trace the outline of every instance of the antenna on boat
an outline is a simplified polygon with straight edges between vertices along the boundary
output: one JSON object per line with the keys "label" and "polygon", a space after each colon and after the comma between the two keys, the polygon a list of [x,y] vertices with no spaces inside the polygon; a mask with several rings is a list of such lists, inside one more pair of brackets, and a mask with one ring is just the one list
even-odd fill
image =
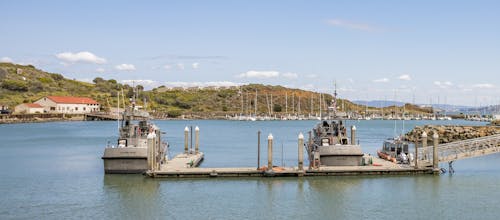
{"label": "antenna on boat", "polygon": [[396,125],[397,121],[396,123],[397,109],[396,100],[397,100],[396,96],[397,92],[397,89],[395,89],[394,92],[394,119],[393,117],[394,121],[394,137],[398,136],[397,135],[397,123]]}
{"label": "antenna on boat", "polygon": [[120,91],[118,91],[117,94],[117,113],[116,111],[117,117],[117,124],[118,130],[120,133],[120,114],[119,116],[120,112]]}

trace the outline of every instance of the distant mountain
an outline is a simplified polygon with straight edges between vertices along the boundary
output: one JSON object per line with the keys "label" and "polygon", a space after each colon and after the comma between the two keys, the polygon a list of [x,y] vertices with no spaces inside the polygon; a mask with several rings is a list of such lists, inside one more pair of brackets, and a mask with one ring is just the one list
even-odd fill
{"label": "distant mountain", "polygon": [[489,105],[491,106],[475,107],[468,107],[460,109],[460,112],[471,114],[480,114],[484,115],[495,114],[500,114],[500,105]]}
{"label": "distant mountain", "polygon": [[360,100],[356,100],[352,102],[359,105],[367,105],[370,107],[377,107],[377,108],[393,106],[395,105],[400,107],[404,105],[405,104],[404,102],[384,100],[376,100],[366,101]]}
{"label": "distant mountain", "polygon": [[[441,104],[415,104],[419,106],[424,106],[426,107],[431,106],[435,109],[443,110],[447,112],[462,112],[473,111],[478,111],[478,109],[470,106],[459,105]],[[352,102],[359,105],[367,105],[370,107],[377,107],[377,108],[393,106],[395,105],[400,107],[404,105],[405,104],[404,102],[396,101],[374,100],[368,101],[361,100],[357,100]],[[494,107],[486,107],[484,108],[490,109],[494,109]]]}

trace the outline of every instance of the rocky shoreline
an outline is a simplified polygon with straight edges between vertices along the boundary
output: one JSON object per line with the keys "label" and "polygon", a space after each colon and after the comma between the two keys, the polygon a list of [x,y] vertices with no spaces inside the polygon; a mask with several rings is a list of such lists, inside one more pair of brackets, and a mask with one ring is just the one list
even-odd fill
{"label": "rocky shoreline", "polygon": [[498,134],[500,134],[500,127],[490,126],[471,126],[449,125],[427,125],[423,126],[417,126],[412,130],[405,135],[405,139],[411,142],[417,142],[421,141],[421,137],[424,130],[428,134],[427,140],[430,144],[433,140],[432,137],[435,131],[437,131],[439,138],[439,143],[447,143],[455,141],[463,140],[481,137]]}

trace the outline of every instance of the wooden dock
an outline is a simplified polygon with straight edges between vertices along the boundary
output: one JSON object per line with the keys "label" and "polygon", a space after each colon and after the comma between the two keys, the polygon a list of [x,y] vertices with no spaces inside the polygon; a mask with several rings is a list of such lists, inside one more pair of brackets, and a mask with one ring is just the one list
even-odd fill
{"label": "wooden dock", "polygon": [[[198,155],[192,154],[188,155],[184,154],[179,155],[161,166],[160,170],[152,171],[148,171],[148,176],[156,178],[199,178],[222,177],[291,177],[330,176],[363,175],[401,175],[424,174],[433,174],[439,172],[427,167],[417,169],[412,166],[397,164],[377,158],[372,158],[375,165],[363,166],[335,166],[321,167],[318,169],[309,169],[299,170],[298,167],[273,167],[272,171],[265,168],[258,169],[255,167],[243,167],[233,168],[229,167],[213,168],[204,168],[196,167],[203,158],[203,154],[201,153]],[[194,166],[189,165],[194,163]]]}

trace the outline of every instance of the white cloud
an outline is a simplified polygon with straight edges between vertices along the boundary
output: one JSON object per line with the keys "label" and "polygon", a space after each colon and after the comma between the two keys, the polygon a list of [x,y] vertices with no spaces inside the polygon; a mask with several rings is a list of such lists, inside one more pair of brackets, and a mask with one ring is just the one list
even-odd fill
{"label": "white cloud", "polygon": [[407,74],[404,74],[398,77],[400,80],[410,81],[411,80],[411,76]]}
{"label": "white cloud", "polygon": [[196,63],[192,63],[192,68],[194,69],[198,69],[199,65],[199,63],[195,62]]}
{"label": "white cloud", "polygon": [[256,71],[250,70],[252,71],[248,71],[237,76],[237,77],[242,78],[272,78],[279,77],[279,75],[280,75],[278,71]]}
{"label": "white cloud", "polygon": [[178,63],[177,66],[178,69],[182,70],[186,69],[185,68],[184,64],[180,63]]}
{"label": "white cloud", "polygon": [[206,87],[211,86],[218,87],[222,87],[239,86],[244,84],[226,81],[215,81],[213,82],[167,82],[162,85],[166,85],[165,86],[170,88],[179,87],[187,88],[192,87]]}
{"label": "white cloud", "polygon": [[117,65],[116,64],[115,69],[125,71],[131,71],[136,70],[135,66],[131,64],[119,64],[121,65]]}
{"label": "white cloud", "polygon": [[445,89],[450,87],[453,86],[453,83],[449,81],[443,81],[445,82],[438,81],[434,81],[433,84],[438,87],[441,88]]}
{"label": "white cloud", "polygon": [[5,63],[13,63],[13,60],[9,57],[2,57],[1,59],[0,57],[0,62]]}
{"label": "white cloud", "polygon": [[69,52],[65,52],[57,54],[56,55],[57,58],[63,61],[71,63],[82,62],[99,64],[103,64],[107,62],[106,59],[97,56],[92,53],[87,51],[82,51],[84,52],[73,53]]}
{"label": "white cloud", "polygon": [[372,32],[377,31],[384,31],[381,28],[366,24],[349,21],[338,19],[332,19],[327,21],[328,24],[335,27],[350,29],[364,31]]}
{"label": "white cloud", "polygon": [[473,88],[486,89],[490,89],[496,87],[492,84],[487,83],[483,83],[481,84],[475,84],[472,86]]}
{"label": "white cloud", "polygon": [[280,74],[282,75],[282,77],[289,79],[296,79],[298,78],[298,74],[294,73],[287,72],[287,73]]}
{"label": "white cloud", "polygon": [[103,68],[97,68],[96,71],[100,73],[106,72],[105,71],[105,69]]}
{"label": "white cloud", "polygon": [[389,79],[387,78],[379,78],[381,79],[377,79],[373,80],[373,82],[378,83],[384,83],[389,82]]}

